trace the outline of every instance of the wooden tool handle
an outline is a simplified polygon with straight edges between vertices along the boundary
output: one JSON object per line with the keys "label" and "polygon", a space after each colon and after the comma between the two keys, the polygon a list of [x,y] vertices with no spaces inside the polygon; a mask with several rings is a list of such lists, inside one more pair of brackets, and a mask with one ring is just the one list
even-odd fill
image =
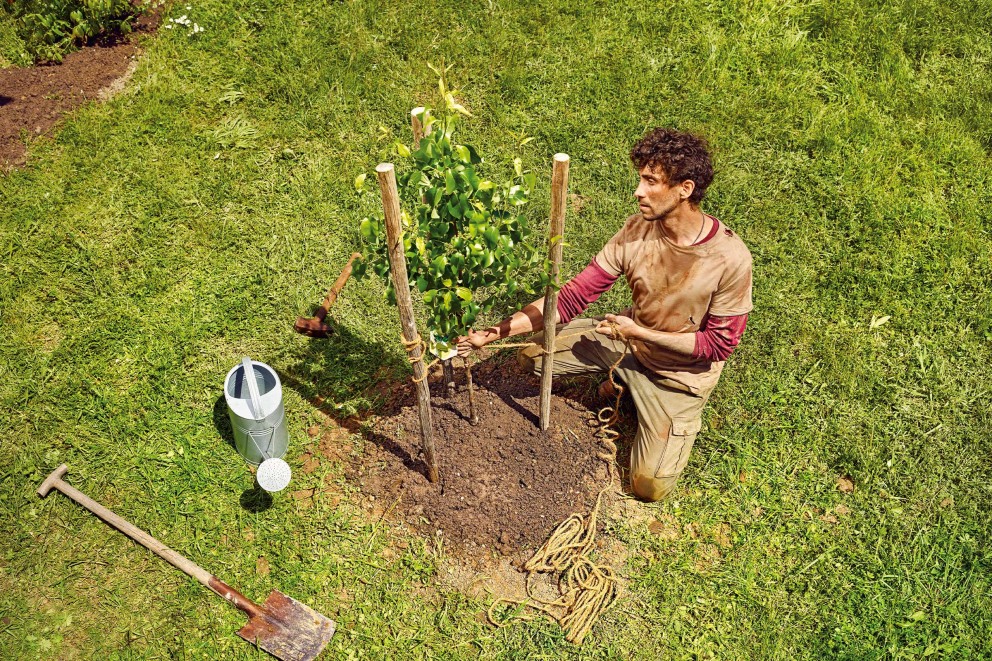
{"label": "wooden tool handle", "polygon": [[315,316],[322,321],[325,318],[330,306],[334,303],[346,284],[352,273],[354,260],[361,258],[361,254],[356,252],[351,255],[349,260],[337,279],[328,292],[323,301]]}
{"label": "wooden tool handle", "polygon": [[37,492],[43,497],[53,488],[61,492],[111,526],[132,539],[221,596],[230,601],[250,615],[254,615],[260,612],[259,607],[240,594],[234,599],[229,592],[234,592],[204,569],[165,545],[105,507],[90,498],[61,479],[68,469],[64,463],[54,471],[40,486]]}

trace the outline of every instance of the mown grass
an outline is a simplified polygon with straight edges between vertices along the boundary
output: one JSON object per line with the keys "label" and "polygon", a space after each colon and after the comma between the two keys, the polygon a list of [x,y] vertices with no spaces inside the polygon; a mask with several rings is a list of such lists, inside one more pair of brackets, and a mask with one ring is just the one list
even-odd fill
{"label": "mown grass", "polygon": [[[34,488],[60,462],[70,463],[70,481],[255,599],[275,587],[338,620],[328,658],[986,658],[992,654],[990,427],[990,152],[992,148],[992,6],[983,1],[640,3],[389,3],[264,2],[175,6],[207,29],[202,35],[161,30],[122,96],[78,111],[54,138],[33,143],[29,167],[0,179],[2,257],[0,361],[0,533],[0,656],[7,658],[263,658],[234,634],[242,615],[56,493],[39,502]],[[566,273],[575,274],[632,210],[633,175],[625,153],[646,128],[662,124],[701,131],[715,146],[718,175],[705,207],[743,234],[755,257],[755,313],[706,415],[706,425],[676,496],[634,518],[610,520],[609,533],[626,544],[628,592],[580,650],[569,645],[553,625],[537,622],[493,630],[476,618],[485,605],[439,584],[439,547],[365,515],[336,461],[294,478],[294,490],[332,480],[345,498],[318,497],[311,508],[282,493],[262,512],[250,505],[251,476],[222,437],[221,380],[245,353],[293,377],[286,393],[293,469],[308,446],[307,426],[328,424],[311,400],[320,395],[339,419],[377,405],[370,383],[404,375],[395,312],[382,302],[379,282],[352,282],[333,310],[340,330],[333,340],[315,343],[289,331],[295,315],[310,312],[359,240],[352,177],[383,159],[413,105],[436,103],[436,77],[425,64],[443,59],[475,118],[463,131],[496,164],[515,154],[547,172],[553,152],[572,154],[572,191],[585,201],[567,220]],[[621,307],[630,295],[619,286],[593,312]],[[543,222],[547,175],[531,212]],[[669,533],[653,535],[644,516],[661,520]],[[853,493],[838,490],[840,476],[852,478]]]}

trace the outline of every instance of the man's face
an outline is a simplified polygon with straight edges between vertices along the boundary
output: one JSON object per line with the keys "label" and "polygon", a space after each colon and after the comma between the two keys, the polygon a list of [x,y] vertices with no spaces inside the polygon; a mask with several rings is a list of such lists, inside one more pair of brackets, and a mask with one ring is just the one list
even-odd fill
{"label": "man's face", "polygon": [[663,219],[688,198],[694,187],[694,183],[689,181],[668,185],[665,173],[659,168],[655,168],[647,165],[639,170],[639,183],[634,193],[638,201],[639,209],[646,221],[653,221]]}

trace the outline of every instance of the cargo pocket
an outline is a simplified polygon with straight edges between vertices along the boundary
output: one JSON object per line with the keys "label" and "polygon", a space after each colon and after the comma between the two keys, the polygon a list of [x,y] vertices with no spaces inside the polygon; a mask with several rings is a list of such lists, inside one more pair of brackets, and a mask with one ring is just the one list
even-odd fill
{"label": "cargo pocket", "polygon": [[673,420],[666,449],[655,473],[655,478],[664,478],[677,477],[685,468],[695,439],[701,427],[701,416],[690,418],[677,418]]}

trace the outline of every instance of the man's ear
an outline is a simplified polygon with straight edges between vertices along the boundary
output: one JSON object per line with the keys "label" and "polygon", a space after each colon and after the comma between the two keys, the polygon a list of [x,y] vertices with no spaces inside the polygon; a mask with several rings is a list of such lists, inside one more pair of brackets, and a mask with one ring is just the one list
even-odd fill
{"label": "man's ear", "polygon": [[679,192],[680,200],[683,201],[687,200],[692,194],[695,188],[695,184],[693,180],[683,180],[679,185]]}

